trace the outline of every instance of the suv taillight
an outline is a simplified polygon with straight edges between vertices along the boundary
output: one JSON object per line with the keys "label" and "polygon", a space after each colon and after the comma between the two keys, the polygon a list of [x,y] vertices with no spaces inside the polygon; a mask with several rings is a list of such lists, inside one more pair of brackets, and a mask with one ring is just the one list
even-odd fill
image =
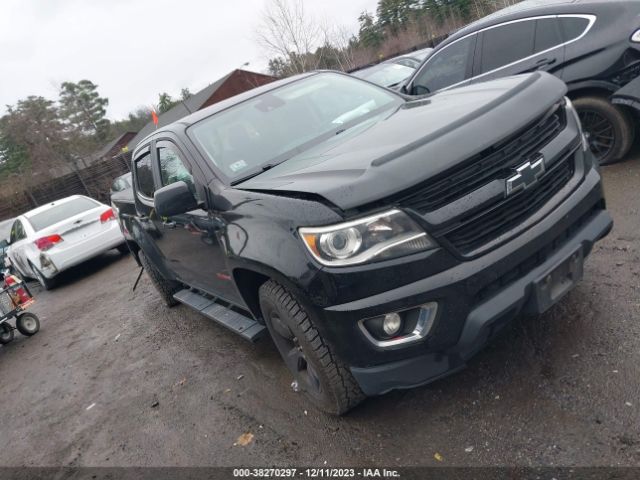
{"label": "suv taillight", "polygon": [[36,239],[34,243],[39,250],[44,251],[48,250],[57,244],[63,241],[62,237],[58,234],[50,235]]}
{"label": "suv taillight", "polygon": [[114,211],[111,207],[110,209],[104,212],[100,215],[100,219],[101,223],[105,223],[112,220],[115,220],[115,213]]}

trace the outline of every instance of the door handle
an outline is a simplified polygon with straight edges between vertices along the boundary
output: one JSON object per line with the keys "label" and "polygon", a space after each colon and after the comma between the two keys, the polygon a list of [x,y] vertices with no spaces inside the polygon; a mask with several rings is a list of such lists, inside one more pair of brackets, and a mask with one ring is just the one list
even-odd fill
{"label": "door handle", "polygon": [[164,228],[169,229],[175,229],[176,227],[176,222],[174,221],[164,221],[162,224]]}
{"label": "door handle", "polygon": [[536,62],[536,66],[538,69],[555,64],[557,60],[554,58],[548,59],[550,58],[545,58]]}

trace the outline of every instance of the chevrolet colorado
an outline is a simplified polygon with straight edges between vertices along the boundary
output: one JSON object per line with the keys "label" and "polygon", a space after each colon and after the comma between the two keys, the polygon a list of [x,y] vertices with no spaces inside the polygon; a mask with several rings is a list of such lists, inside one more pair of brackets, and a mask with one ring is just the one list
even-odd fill
{"label": "chevrolet colorado", "polygon": [[341,415],[368,396],[426,384],[458,370],[509,321],[520,314],[539,314],[557,303],[582,277],[583,263],[595,243],[609,233],[613,222],[606,210],[599,171],[563,82],[546,72],[511,77],[418,98],[409,97],[337,72],[315,72],[275,82],[208,107],[157,131],[138,144],[132,156],[134,211],[127,219],[129,243],[167,306],[183,303],[250,341],[269,334],[299,386],[320,409]]}

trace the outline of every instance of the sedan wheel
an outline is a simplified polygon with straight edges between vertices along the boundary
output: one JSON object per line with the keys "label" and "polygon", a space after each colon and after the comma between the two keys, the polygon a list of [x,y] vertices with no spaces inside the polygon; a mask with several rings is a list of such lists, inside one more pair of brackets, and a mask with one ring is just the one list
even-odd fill
{"label": "sedan wheel", "polygon": [[55,283],[54,279],[49,279],[45,277],[43,273],[39,270],[32,264],[31,263],[31,267],[36,277],[36,278],[44,290],[49,290],[55,287]]}

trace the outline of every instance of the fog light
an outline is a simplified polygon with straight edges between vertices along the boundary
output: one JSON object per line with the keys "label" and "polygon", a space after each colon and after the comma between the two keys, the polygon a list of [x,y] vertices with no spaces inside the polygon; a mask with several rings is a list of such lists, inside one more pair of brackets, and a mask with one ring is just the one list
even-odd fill
{"label": "fog light", "polygon": [[390,336],[396,335],[400,331],[402,324],[402,320],[401,316],[397,313],[391,313],[385,315],[383,322],[383,329],[386,334]]}

